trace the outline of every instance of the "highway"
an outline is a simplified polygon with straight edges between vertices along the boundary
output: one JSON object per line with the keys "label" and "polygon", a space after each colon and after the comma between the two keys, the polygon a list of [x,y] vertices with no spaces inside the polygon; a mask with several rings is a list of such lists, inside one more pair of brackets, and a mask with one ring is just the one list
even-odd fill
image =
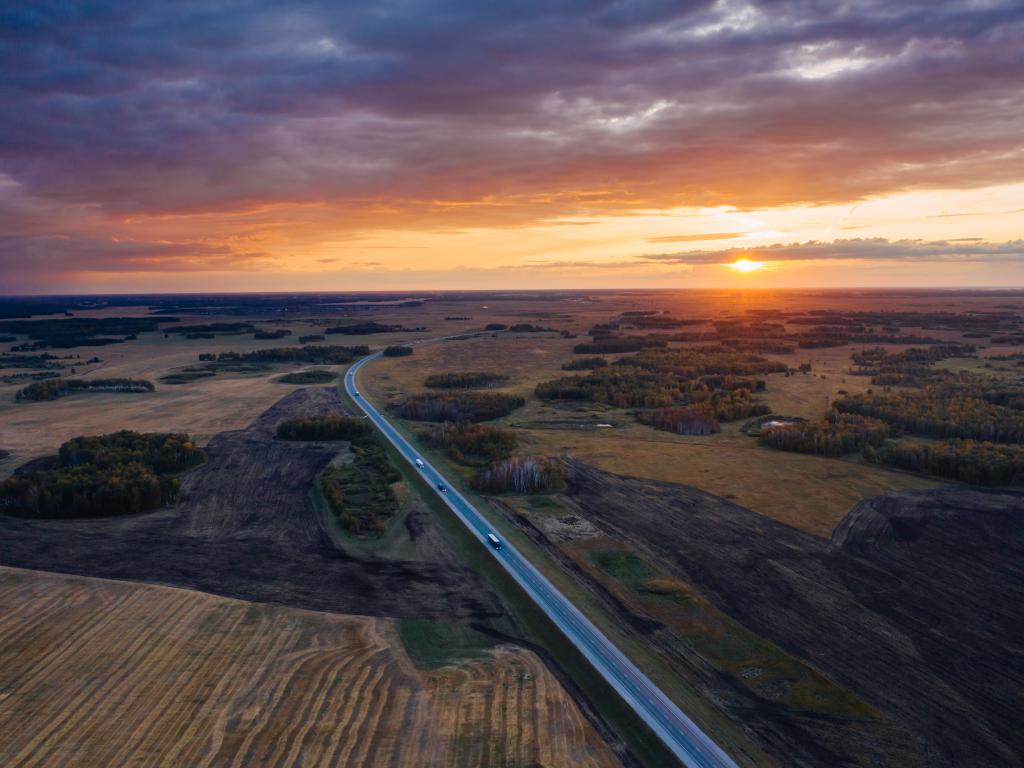
{"label": "highway", "polygon": [[[361,359],[352,365],[343,380],[347,393],[407,461],[422,474],[443,501],[492,554],[565,635],[687,768],[735,768],[736,764],[545,577],[521,554],[504,539],[499,550],[487,545],[487,534],[496,532],[482,514],[405,439],[358,390],[357,375],[361,368],[382,354],[378,352]],[[424,464],[417,467],[417,459]]]}

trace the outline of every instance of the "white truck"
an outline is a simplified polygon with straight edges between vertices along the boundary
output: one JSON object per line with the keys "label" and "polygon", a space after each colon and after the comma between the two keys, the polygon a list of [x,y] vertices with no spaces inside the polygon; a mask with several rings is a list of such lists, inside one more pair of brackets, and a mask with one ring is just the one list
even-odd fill
{"label": "white truck", "polygon": [[415,463],[416,467],[422,470],[425,466],[423,461],[419,458],[415,458]]}
{"label": "white truck", "polygon": [[490,546],[496,550],[500,550],[502,546],[500,539],[492,533],[487,533],[487,540]]}

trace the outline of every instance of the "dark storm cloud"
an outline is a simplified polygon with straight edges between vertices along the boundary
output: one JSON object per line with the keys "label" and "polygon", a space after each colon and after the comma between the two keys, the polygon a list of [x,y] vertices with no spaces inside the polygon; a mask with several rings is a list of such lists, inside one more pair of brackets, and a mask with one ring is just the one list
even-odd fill
{"label": "dark storm cloud", "polygon": [[641,256],[642,261],[690,265],[723,264],[742,258],[757,261],[827,261],[831,260],[914,261],[1024,261],[1024,240],[1016,240],[1000,243],[981,243],[979,238],[962,238],[941,241],[903,240],[892,241],[882,238],[861,238],[822,242],[812,241],[801,243],[771,245],[763,247],[737,248],[715,251],[696,251],[671,254],[653,254]]}
{"label": "dark storm cloud", "polygon": [[[456,219],[505,225],[542,220],[554,215],[687,205],[755,206],[849,200],[870,194],[928,186],[970,187],[1022,178],[1024,9],[1019,2],[761,2],[434,2],[202,2],[9,2],[0,7],[0,180],[0,209],[12,210],[20,197],[91,208],[99,218],[233,210],[269,203],[327,203],[341,212],[370,209],[383,200],[418,226]],[[494,200],[492,209],[475,211],[443,206],[442,217],[422,213],[436,201],[475,201]]]}

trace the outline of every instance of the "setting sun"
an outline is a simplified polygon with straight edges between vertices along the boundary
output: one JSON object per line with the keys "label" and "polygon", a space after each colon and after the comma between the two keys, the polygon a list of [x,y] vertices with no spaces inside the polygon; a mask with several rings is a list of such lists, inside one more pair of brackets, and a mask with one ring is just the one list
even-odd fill
{"label": "setting sun", "polygon": [[733,270],[746,273],[758,270],[764,268],[764,262],[754,261],[745,258],[741,258],[734,262],[726,265]]}

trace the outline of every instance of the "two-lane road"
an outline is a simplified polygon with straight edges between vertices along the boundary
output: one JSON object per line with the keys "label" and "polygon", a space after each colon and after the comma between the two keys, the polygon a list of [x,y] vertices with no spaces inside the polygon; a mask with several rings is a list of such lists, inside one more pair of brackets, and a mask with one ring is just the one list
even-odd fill
{"label": "two-lane road", "polygon": [[[508,542],[503,540],[501,548],[496,550],[487,545],[487,535],[494,531],[484,516],[443,477],[360,393],[356,381],[359,370],[379,355],[379,351],[354,363],[344,378],[346,391],[405,459],[420,472],[454,513],[493,555],[595,668],[688,768],[735,768],[735,763],[688,717],[658,688],[542,574]],[[439,484],[447,490],[440,492]]]}

